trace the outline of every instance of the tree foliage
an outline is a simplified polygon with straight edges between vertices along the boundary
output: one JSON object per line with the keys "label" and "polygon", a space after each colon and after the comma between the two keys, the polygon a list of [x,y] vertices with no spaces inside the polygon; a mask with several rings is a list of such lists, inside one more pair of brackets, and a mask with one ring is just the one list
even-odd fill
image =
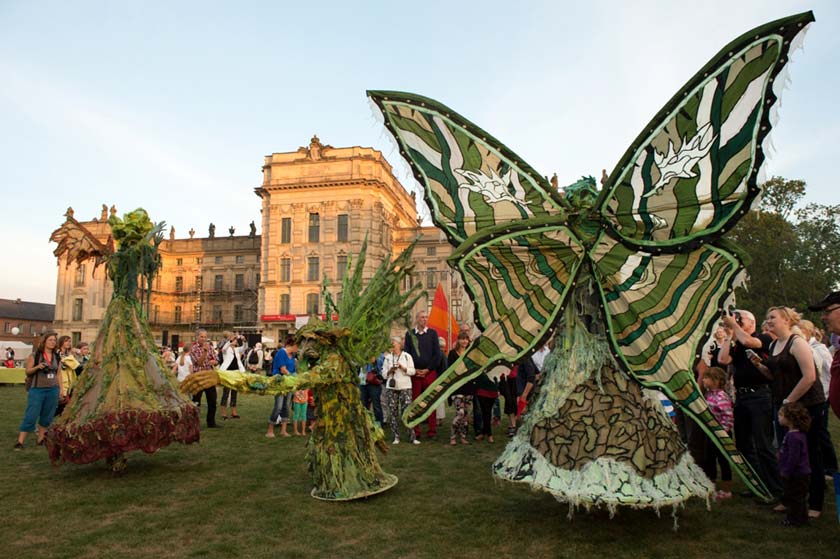
{"label": "tree foliage", "polygon": [[773,177],[762,185],[762,198],[757,208],[744,217],[728,236],[749,254],[751,261],[747,266],[749,277],[746,287],[736,290],[738,306],[752,311],[760,321],[768,307],[782,305],[794,307],[819,324],[819,316],[807,312],[807,304],[820,299],[829,291],[837,289],[840,276],[840,251],[834,247],[840,247],[840,205],[831,206],[811,203],[800,207],[806,192],[806,183],[801,180],[789,180],[782,177]]}

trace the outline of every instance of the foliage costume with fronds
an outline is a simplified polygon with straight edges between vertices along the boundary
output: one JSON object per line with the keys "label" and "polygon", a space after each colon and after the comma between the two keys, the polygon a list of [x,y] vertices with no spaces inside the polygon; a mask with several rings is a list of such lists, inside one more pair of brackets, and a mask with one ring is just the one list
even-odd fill
{"label": "foliage costume with fronds", "polygon": [[73,395],[63,414],[48,431],[46,442],[51,460],[56,464],[65,461],[84,465],[105,458],[115,471],[125,466],[124,453],[136,450],[152,453],[173,442],[192,443],[199,440],[199,420],[197,407],[178,390],[176,380],[168,371],[160,356],[138,298],[138,278],[144,279],[143,292],[149,294],[152,280],[160,265],[158,247],[162,239],[163,223],[153,224],[144,209],[138,209],[119,218],[113,214],[109,220],[112,237],[106,245],[101,243],[71,216],[50,238],[59,244],[55,252],[57,257],[65,256],[67,263],[94,259],[95,265],[105,262],[115,290],[92,346],[91,356],[73,390]]}
{"label": "foliage costume with fronds", "polygon": [[[397,483],[397,477],[383,471],[376,457],[376,448],[387,451],[382,429],[361,402],[358,372],[370,359],[384,351],[389,346],[389,333],[392,322],[405,319],[418,298],[419,285],[402,294],[399,287],[411,272],[410,259],[413,245],[392,262],[385,261],[363,289],[363,277],[367,244],[365,240],[354,270],[343,279],[339,303],[335,303],[324,283],[326,322],[313,318],[295,334],[298,344],[299,366],[297,374],[266,377],[262,375],[218,370],[191,375],[182,384],[183,388],[192,392],[205,387],[202,382],[218,383],[238,391],[269,395],[284,394],[304,389],[312,389],[318,411],[318,420],[308,442],[307,458],[314,486],[310,495],[318,499],[339,501],[361,498],[385,491]],[[318,360],[311,367],[307,365],[309,359]]]}
{"label": "foliage costume with fronds", "polygon": [[517,155],[485,131],[442,104],[419,95],[389,91],[368,91],[423,190],[434,221],[455,248],[448,262],[459,271],[475,306],[475,318],[483,334],[406,410],[405,423],[416,426],[462,384],[499,364],[514,364],[553,338],[556,343],[518,432],[492,468],[495,476],[544,490],[572,506],[651,507],[680,504],[692,496],[708,499],[714,487],[694,462],[659,404],[642,389],[661,390],[706,432],[754,494],[769,499],[768,490],[709,411],[692,372],[722,310],[734,304],[733,290],[744,277],[744,252],[721,238],[749,209],[759,192],[758,177],[789,59],[814,16],[809,12],[773,22],[748,32],[725,47],[672,98],[638,136],[598,191],[593,178],[585,177],[561,193]]}

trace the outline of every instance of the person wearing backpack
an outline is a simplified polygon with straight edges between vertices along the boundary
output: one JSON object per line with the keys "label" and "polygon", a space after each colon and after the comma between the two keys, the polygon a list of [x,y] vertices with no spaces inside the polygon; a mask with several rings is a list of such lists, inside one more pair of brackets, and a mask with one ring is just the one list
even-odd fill
{"label": "person wearing backpack", "polygon": [[249,352],[246,359],[246,369],[250,372],[257,374],[262,374],[264,363],[264,355],[261,343],[258,342]]}
{"label": "person wearing backpack", "polygon": [[57,332],[46,332],[39,342],[35,352],[28,357],[25,364],[27,397],[27,405],[23,420],[20,426],[18,439],[14,446],[14,450],[22,450],[25,441],[29,432],[35,431],[37,420],[38,445],[43,445],[47,429],[52,422],[58,405],[59,395],[62,385],[61,375],[59,374],[60,360],[57,350]]}

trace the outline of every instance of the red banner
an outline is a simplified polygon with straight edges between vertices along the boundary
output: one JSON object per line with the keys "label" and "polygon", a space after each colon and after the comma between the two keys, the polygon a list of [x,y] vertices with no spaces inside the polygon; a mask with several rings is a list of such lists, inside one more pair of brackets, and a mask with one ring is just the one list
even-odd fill
{"label": "red banner", "polygon": [[261,322],[295,322],[295,314],[279,314],[277,315],[261,315]]}

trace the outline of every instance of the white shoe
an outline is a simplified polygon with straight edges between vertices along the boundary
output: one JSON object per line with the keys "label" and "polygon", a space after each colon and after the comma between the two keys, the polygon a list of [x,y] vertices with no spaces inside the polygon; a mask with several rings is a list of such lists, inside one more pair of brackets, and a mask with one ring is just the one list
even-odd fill
{"label": "white shoe", "polygon": [[392,442],[391,444],[394,445],[398,445],[400,442],[399,438],[395,438]]}
{"label": "white shoe", "polygon": [[421,443],[421,441],[417,439],[416,438],[413,442],[412,440],[412,444],[416,445],[420,445]]}

